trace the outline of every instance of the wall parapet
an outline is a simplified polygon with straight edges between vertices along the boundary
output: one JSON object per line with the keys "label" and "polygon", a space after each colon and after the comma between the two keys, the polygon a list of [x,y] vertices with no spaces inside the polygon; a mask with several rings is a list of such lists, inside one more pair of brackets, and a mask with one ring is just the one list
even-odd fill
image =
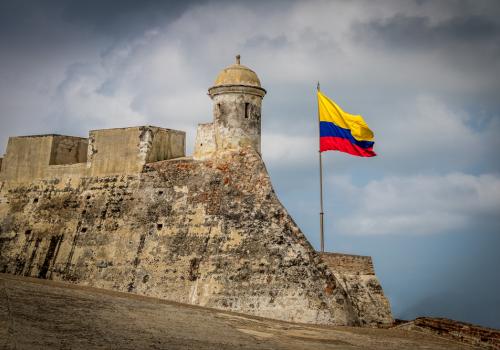
{"label": "wall parapet", "polygon": [[8,143],[6,154],[0,162],[0,180],[15,183],[28,183],[34,180],[56,177],[77,177],[140,173],[144,165],[148,163],[176,158],[185,156],[185,132],[181,131],[150,126],[133,127],[95,130],[90,131],[89,138],[53,134],[10,137]]}
{"label": "wall parapet", "polygon": [[375,275],[372,259],[370,256],[353,255],[349,254],[335,253],[324,252],[326,253],[319,253],[322,259],[327,266],[333,271],[348,274],[371,275]]}

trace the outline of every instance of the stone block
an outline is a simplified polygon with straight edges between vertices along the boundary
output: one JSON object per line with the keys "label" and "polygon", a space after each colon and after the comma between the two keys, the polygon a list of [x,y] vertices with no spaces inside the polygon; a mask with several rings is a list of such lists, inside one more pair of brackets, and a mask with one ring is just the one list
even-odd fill
{"label": "stone block", "polygon": [[324,252],[326,253],[320,253],[323,260],[332,270],[348,274],[375,275],[372,260],[370,256],[365,256],[346,254]]}
{"label": "stone block", "polygon": [[7,149],[3,162],[0,177],[3,181],[18,182],[29,182],[35,179],[43,178],[47,176],[47,170],[50,164],[60,165],[65,164],[72,164],[86,161],[86,152],[87,140],[84,138],[60,135],[51,134],[47,135],[38,135],[30,136],[10,137],[8,142]]}
{"label": "stone block", "polygon": [[174,130],[150,126],[107,129],[90,131],[88,153],[87,166],[90,170],[89,175],[94,176],[118,174],[140,173],[145,164],[151,162],[181,157],[185,156],[185,132]]}

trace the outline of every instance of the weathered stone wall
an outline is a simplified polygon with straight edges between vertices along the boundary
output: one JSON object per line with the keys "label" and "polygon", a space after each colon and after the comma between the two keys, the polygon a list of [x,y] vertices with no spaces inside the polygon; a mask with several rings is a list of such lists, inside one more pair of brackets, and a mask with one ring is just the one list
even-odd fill
{"label": "weathered stone wall", "polygon": [[47,167],[45,173],[47,178],[56,178],[60,181],[64,183],[69,182],[77,183],[81,177],[85,177],[88,170],[85,163],[79,163],[75,164],[53,165]]}
{"label": "weathered stone wall", "polygon": [[198,124],[197,130],[194,150],[193,157],[196,160],[203,160],[213,157],[217,149],[215,141],[214,125],[215,124],[211,123]]}
{"label": "weathered stone wall", "polygon": [[186,148],[185,141],[185,132],[171,129],[163,129],[148,127],[145,132],[150,132],[152,135],[151,145],[147,153],[146,163],[150,163],[158,161],[184,157]]}
{"label": "weathered stone wall", "polygon": [[91,131],[89,139],[71,136],[55,135],[42,135],[15,137],[9,138],[5,159],[0,165],[0,180],[8,182],[29,183],[34,180],[53,177],[64,178],[73,177],[98,176],[102,175],[140,173],[146,163],[181,157],[185,156],[185,132],[149,126],[99,130]]}
{"label": "weathered stone wall", "polygon": [[34,179],[46,177],[45,171],[50,161],[51,157],[52,142],[54,135],[41,135],[43,136],[23,137],[9,137],[6,153],[2,165],[2,171],[0,174],[0,180],[5,181],[17,182],[30,181]]}
{"label": "weathered stone wall", "polygon": [[53,137],[49,165],[63,165],[70,164],[83,163],[87,161],[87,153],[88,141],[86,138],[67,136],[58,135]]}
{"label": "weathered stone wall", "polygon": [[0,176],[0,180],[14,182],[28,182],[34,179],[38,179],[45,178],[50,176],[48,169],[50,165],[59,165],[79,163],[86,161],[87,146],[87,140],[84,138],[51,134],[46,135],[10,137],[8,143],[5,158]]}
{"label": "weathered stone wall", "polygon": [[297,322],[349,325],[365,325],[393,322],[386,298],[370,299],[371,291],[364,292],[372,283],[364,280],[356,281],[339,272],[331,271],[314,250],[276,197],[261,158],[253,149],[204,161],[184,159],[158,162],[147,165],[143,173],[69,179],[46,179],[24,185],[0,184],[0,272],[58,280],[158,297],[171,300]]}
{"label": "weathered stone wall", "polygon": [[335,253],[320,253],[323,260],[332,270],[347,274],[375,275],[375,273],[371,256],[365,256],[345,254]]}
{"label": "weathered stone wall", "polygon": [[139,173],[146,162],[151,162],[181,157],[185,156],[185,133],[181,131],[148,126],[143,126],[139,127],[119,128],[114,129],[94,130],[90,132],[88,158],[89,176],[98,176],[114,174],[122,174]]}
{"label": "weathered stone wall", "polygon": [[335,253],[320,253],[321,258],[334,274],[349,296],[358,314],[365,315],[365,321],[370,324],[379,323],[389,323],[390,318],[388,316],[386,310],[390,310],[389,302],[383,293],[382,287],[375,273],[371,257],[355,255]]}

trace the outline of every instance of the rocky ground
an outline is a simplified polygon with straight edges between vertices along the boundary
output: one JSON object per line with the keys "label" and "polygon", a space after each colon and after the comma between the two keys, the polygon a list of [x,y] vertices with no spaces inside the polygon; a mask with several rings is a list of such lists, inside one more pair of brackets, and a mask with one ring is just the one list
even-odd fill
{"label": "rocky ground", "polygon": [[165,301],[158,299],[50,281],[0,274],[0,349],[475,349],[473,347],[429,334],[401,329],[381,329],[332,326],[316,326],[290,323]]}
{"label": "rocky ground", "polygon": [[393,328],[402,329],[428,333],[469,344],[483,347],[483,348],[496,350],[500,349],[500,330],[480,326],[472,324],[444,318],[426,317],[420,317],[410,321],[404,321],[398,320],[394,323],[400,323]]}

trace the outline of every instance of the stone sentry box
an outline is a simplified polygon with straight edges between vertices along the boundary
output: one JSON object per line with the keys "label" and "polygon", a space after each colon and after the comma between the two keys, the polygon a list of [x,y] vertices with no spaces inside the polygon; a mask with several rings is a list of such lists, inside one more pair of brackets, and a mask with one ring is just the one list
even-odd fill
{"label": "stone sentry box", "polygon": [[6,181],[14,183],[24,183],[43,178],[71,176],[76,177],[139,173],[145,164],[162,160],[166,160],[185,156],[185,132],[150,126],[96,130],[90,131],[89,138],[60,135],[55,134],[13,137],[9,138],[6,153],[1,163],[0,181]]}
{"label": "stone sentry box", "polygon": [[263,98],[267,91],[262,88],[257,74],[246,66],[240,64],[239,54],[236,58],[236,63],[222,70],[217,77],[213,86],[207,91],[213,102],[213,123],[199,124],[195,144],[194,159],[199,160],[211,158],[217,153],[238,150],[250,146],[260,154],[261,150],[261,107]]}

